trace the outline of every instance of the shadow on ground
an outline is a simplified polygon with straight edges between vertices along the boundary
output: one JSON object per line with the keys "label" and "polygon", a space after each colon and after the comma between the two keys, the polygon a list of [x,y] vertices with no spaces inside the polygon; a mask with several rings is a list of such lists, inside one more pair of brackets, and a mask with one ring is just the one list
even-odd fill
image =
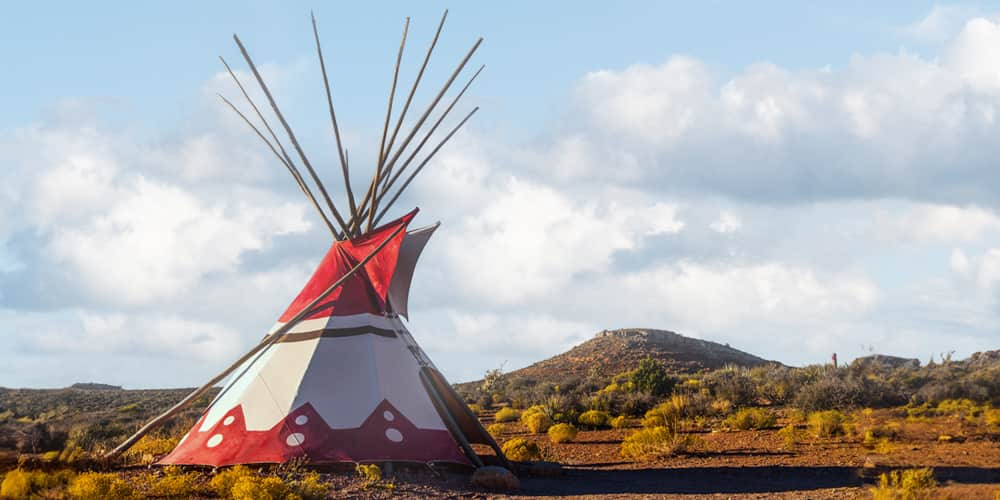
{"label": "shadow on ground", "polygon": [[[764,466],[760,467],[729,467],[617,470],[566,467],[564,476],[556,478],[522,478],[521,495],[598,495],[629,494],[685,494],[766,493],[864,486],[873,482],[863,478],[856,467],[820,467]],[[950,481],[960,483],[1000,483],[1000,468],[950,467],[936,467],[935,476],[941,482]]]}

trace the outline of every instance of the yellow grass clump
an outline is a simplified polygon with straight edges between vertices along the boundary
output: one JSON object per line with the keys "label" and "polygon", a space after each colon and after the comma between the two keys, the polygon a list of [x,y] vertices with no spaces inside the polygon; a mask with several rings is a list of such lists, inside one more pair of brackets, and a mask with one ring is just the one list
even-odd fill
{"label": "yellow grass clump", "polygon": [[817,437],[824,438],[846,434],[846,425],[849,419],[842,412],[835,410],[828,410],[810,413],[807,419],[810,431]]}
{"label": "yellow grass clump", "polygon": [[483,411],[483,407],[477,404],[469,404],[467,405],[469,409],[474,415],[479,416]]}
{"label": "yellow grass clump", "polygon": [[525,461],[536,460],[540,458],[540,450],[537,444],[533,441],[523,438],[514,438],[504,443],[501,448],[504,454],[508,459],[521,462]]}
{"label": "yellow grass clump", "polygon": [[771,411],[764,408],[744,408],[731,415],[725,420],[725,424],[731,428],[742,430],[760,430],[772,427],[777,423],[777,416]]}
{"label": "yellow grass clump", "polygon": [[694,439],[689,436],[676,432],[666,427],[655,427],[640,430],[627,437],[622,443],[620,452],[623,458],[639,461],[649,461],[670,456],[687,451],[694,445]]}
{"label": "yellow grass clump", "polygon": [[547,433],[550,439],[554,443],[564,443],[573,441],[578,434],[578,430],[573,425],[565,423],[561,423],[553,426],[548,429]]}
{"label": "yellow grass clump", "polygon": [[219,472],[209,481],[209,488],[221,497],[229,497],[233,487],[240,478],[255,475],[248,467],[241,465],[237,465]]}
{"label": "yellow grass clump", "polygon": [[615,429],[622,429],[628,427],[630,421],[628,417],[624,415],[620,415],[620,416],[613,418],[610,423],[611,427]]}
{"label": "yellow grass clump", "polygon": [[933,470],[929,468],[898,470],[881,474],[877,487],[871,490],[874,500],[918,500],[934,498],[937,483],[933,476]]}
{"label": "yellow grass clump", "polygon": [[85,472],[79,475],[69,484],[68,493],[72,498],[82,500],[123,500],[138,499],[143,497],[134,488],[131,483],[124,480],[114,473]]}
{"label": "yellow grass clump", "polygon": [[26,498],[32,493],[31,472],[16,469],[8,472],[4,477],[2,483],[0,483],[0,497],[9,498]]}

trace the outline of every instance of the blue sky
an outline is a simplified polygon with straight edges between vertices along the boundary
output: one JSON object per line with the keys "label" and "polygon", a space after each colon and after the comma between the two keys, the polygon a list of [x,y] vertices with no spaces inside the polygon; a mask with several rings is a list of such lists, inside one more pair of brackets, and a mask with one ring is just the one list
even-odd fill
{"label": "blue sky", "polygon": [[791,364],[821,362],[836,350],[844,360],[873,350],[922,358],[953,350],[960,356],[1000,346],[997,293],[1000,288],[1000,177],[993,173],[1000,103],[1000,38],[997,3],[853,2],[825,5],[798,2],[669,4],[596,2],[476,5],[421,4],[191,3],[159,4],[8,6],[0,23],[0,55],[11,75],[1,80],[0,149],[7,167],[0,172],[0,334],[13,339],[1,348],[0,386],[59,386],[86,379],[142,387],[196,384],[257,340],[296,292],[329,242],[320,223],[284,173],[213,95],[238,96],[216,57],[245,68],[230,35],[237,31],[249,48],[316,163],[335,175],[324,100],[307,17],[315,10],[353,165],[371,163],[403,20],[412,17],[402,81],[409,82],[444,8],[452,9],[415,107],[420,110],[478,35],[486,39],[470,66],[488,65],[460,108],[482,107],[470,126],[445,149],[399,204],[422,206],[421,222],[443,221],[416,279],[412,330],[453,381],[471,379],[504,362],[512,369],[559,352],[604,328],[652,326],[721,342]]}

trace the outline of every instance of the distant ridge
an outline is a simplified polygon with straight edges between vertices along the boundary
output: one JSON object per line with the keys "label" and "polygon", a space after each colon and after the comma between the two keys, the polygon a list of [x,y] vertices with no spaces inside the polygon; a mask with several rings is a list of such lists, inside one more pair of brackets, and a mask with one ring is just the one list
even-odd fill
{"label": "distant ridge", "polygon": [[574,377],[585,377],[597,369],[605,375],[612,375],[636,368],[641,360],[648,356],[663,363],[669,371],[677,373],[691,373],[706,369],[714,369],[729,365],[753,367],[773,362],[719,343],[687,337],[670,331],[644,328],[628,328],[600,331],[592,338],[572,348],[568,351],[510,373],[514,377],[523,377],[547,381],[563,380]]}
{"label": "distant ridge", "polygon": [[90,390],[123,390],[122,386],[90,382],[86,383],[75,383],[68,387],[69,389]]}

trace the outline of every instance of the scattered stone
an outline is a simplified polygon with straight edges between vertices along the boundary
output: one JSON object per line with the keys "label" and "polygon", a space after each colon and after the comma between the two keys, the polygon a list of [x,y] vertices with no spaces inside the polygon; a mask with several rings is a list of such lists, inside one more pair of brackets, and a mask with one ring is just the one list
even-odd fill
{"label": "scattered stone", "polygon": [[505,468],[497,466],[486,466],[478,468],[473,474],[471,480],[474,485],[489,489],[500,490],[511,490],[520,488],[520,481],[513,473]]}
{"label": "scattered stone", "polygon": [[531,463],[528,469],[528,474],[533,476],[546,477],[554,477],[562,475],[562,465],[556,462],[544,461],[536,461]]}

